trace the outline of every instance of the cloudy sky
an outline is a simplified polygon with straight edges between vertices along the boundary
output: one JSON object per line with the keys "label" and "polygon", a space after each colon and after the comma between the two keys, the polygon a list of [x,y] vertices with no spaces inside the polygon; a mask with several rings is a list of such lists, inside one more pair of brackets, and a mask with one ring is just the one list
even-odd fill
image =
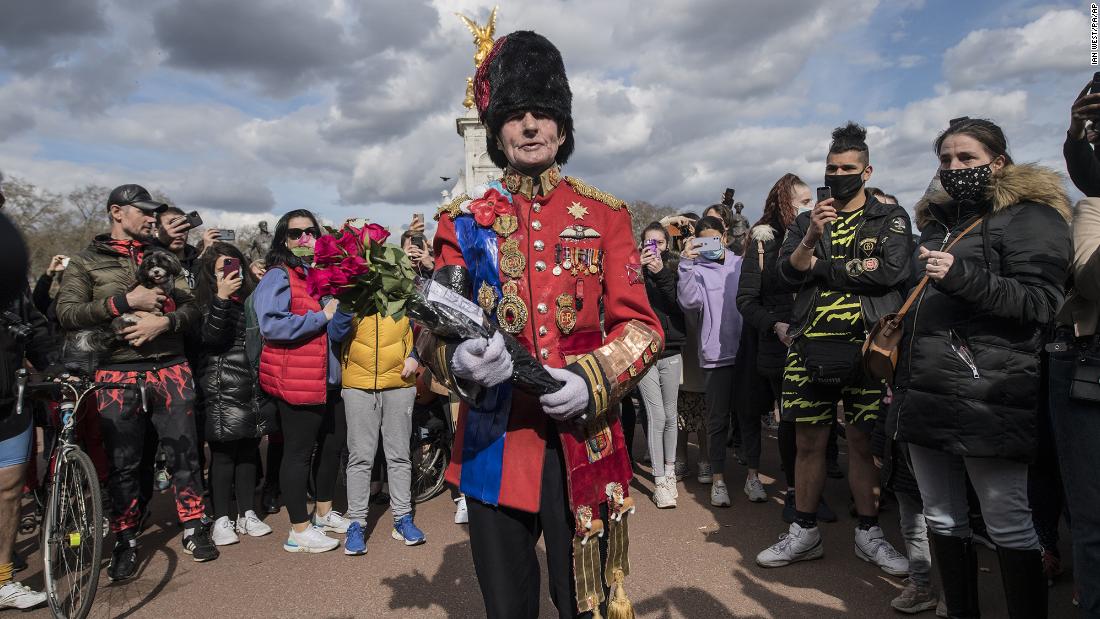
{"label": "cloudy sky", "polygon": [[[38,0],[4,3],[0,20],[0,170],[60,192],[90,183],[112,186],[132,181],[163,190],[184,206],[202,209],[208,222],[229,226],[276,217],[290,208],[311,208],[333,222],[360,215],[394,227],[405,224],[413,212],[433,212],[445,187],[439,176],[457,176],[463,147],[454,127],[472,65],[473,40],[454,11],[486,18],[493,4],[470,0]],[[1090,77],[1088,3],[847,0],[843,2],[718,0],[501,1],[497,33],[535,28],[562,50],[574,93],[577,149],[566,171],[623,198],[690,208],[712,203],[731,185],[754,219],[772,182],[790,170],[819,185],[831,128],[851,118],[868,126],[875,183],[912,205],[937,166],[930,142],[951,117],[986,116],[1005,127],[1014,158],[1064,169],[1061,152],[1070,104]]]}

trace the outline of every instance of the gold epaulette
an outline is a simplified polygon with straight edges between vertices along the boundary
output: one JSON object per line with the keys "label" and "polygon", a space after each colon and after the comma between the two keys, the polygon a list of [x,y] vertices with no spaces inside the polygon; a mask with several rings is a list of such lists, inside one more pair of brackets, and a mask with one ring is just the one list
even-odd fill
{"label": "gold epaulette", "polygon": [[447,213],[453,220],[461,213],[460,209],[460,205],[464,202],[471,199],[468,195],[463,194],[450,201],[450,202],[439,207],[434,219],[438,221],[442,214]]}
{"label": "gold epaulette", "polygon": [[598,189],[574,177],[566,176],[565,180],[577,193],[584,197],[604,203],[612,209],[616,211],[625,207],[629,209],[627,203],[606,192]]}

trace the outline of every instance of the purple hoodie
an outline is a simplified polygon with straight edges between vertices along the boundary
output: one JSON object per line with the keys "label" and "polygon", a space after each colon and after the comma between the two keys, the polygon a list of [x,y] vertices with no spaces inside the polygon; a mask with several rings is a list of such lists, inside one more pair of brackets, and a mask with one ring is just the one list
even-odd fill
{"label": "purple hoodie", "polygon": [[714,368],[733,365],[737,356],[742,326],[742,317],[735,305],[742,258],[726,250],[724,262],[715,262],[703,259],[698,260],[682,259],[679,265],[678,298],[679,303],[686,313],[694,313],[701,327],[699,333],[699,360],[701,368]]}

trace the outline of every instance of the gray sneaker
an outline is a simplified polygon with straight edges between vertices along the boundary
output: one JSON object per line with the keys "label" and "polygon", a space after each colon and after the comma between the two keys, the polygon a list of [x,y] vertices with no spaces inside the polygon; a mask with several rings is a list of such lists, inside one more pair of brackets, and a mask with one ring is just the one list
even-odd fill
{"label": "gray sneaker", "polygon": [[899,596],[892,600],[891,605],[897,611],[907,614],[915,614],[936,608],[939,602],[939,597],[932,585],[918,585],[906,578],[904,589]]}
{"label": "gray sneaker", "polygon": [[759,503],[767,501],[767,493],[762,483],[758,478],[754,477],[746,479],[746,481],[743,490],[751,502]]}
{"label": "gray sneaker", "polygon": [[907,558],[896,550],[885,538],[880,527],[876,526],[866,531],[856,528],[855,533],[855,554],[863,560],[876,565],[885,572],[894,576],[907,576],[909,572],[909,563]]}
{"label": "gray sneaker", "polygon": [[777,542],[757,555],[756,563],[762,567],[781,567],[796,562],[822,558],[824,554],[820,533],[817,527],[809,529],[804,529],[796,523],[792,523],[787,533],[783,534]]}

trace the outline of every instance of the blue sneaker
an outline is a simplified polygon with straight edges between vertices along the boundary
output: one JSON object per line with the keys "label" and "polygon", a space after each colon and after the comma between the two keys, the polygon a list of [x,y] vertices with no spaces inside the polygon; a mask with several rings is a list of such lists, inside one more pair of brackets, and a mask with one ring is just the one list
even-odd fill
{"label": "blue sneaker", "polygon": [[412,515],[408,514],[401,517],[395,521],[392,536],[395,540],[402,541],[408,546],[420,545],[426,541],[424,533],[414,524]]}
{"label": "blue sneaker", "polygon": [[344,549],[345,554],[351,556],[363,555],[367,552],[367,548],[365,540],[365,533],[362,525],[357,521],[352,521],[347,530]]}

